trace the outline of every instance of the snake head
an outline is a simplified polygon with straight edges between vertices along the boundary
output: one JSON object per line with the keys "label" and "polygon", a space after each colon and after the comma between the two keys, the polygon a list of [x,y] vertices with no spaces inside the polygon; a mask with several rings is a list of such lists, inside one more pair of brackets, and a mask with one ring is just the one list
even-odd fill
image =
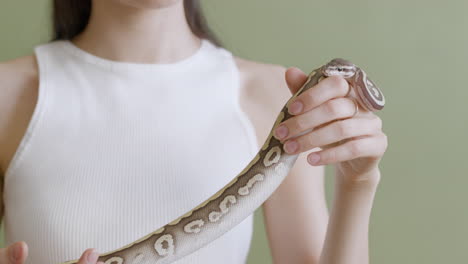
{"label": "snake head", "polygon": [[325,65],[322,70],[322,73],[327,76],[338,75],[343,76],[344,78],[348,78],[353,77],[356,72],[357,67],[352,63],[351,62],[341,58],[335,58]]}

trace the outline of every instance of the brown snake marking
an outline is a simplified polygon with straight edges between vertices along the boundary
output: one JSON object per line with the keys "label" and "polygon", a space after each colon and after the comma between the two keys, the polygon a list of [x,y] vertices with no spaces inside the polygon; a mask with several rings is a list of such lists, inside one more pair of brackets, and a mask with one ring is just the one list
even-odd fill
{"label": "brown snake marking", "polygon": [[[201,248],[234,227],[248,216],[264,202],[274,191],[287,175],[297,159],[298,154],[292,155],[283,152],[283,143],[273,137],[273,131],[280,123],[292,117],[288,112],[288,106],[296,97],[315,85],[326,76],[337,75],[342,75],[356,92],[361,106],[370,111],[382,110],[385,100],[382,93],[360,68],[348,61],[337,58],[311,72],[306,82],[286,103],[280,112],[264,144],[252,160],[233,180],[216,193],[199,205],[180,217],[151,233],[122,248],[102,254],[98,259],[106,264],[147,264],[154,263],[163,264],[170,263],[187,255]],[[78,263],[77,259],[62,264],[69,264]]]}

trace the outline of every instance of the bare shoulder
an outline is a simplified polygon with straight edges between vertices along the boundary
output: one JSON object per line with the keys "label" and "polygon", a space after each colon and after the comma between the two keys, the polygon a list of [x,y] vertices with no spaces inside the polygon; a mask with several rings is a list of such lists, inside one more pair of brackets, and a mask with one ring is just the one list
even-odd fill
{"label": "bare shoulder", "polygon": [[[11,101],[26,88],[32,89],[35,84],[37,84],[38,76],[38,69],[35,57],[36,56],[30,55],[8,61],[0,62],[0,89],[1,93],[0,102],[0,107],[8,107],[7,104],[11,105]],[[5,111],[0,111],[2,113]]]}
{"label": "bare shoulder", "polygon": [[244,59],[236,57],[235,59],[241,74],[241,81],[245,87],[250,90],[254,90],[264,92],[262,98],[274,103],[280,103],[282,107],[284,104],[292,95],[286,83],[285,76],[286,68],[281,65],[263,63]]}
{"label": "bare shoulder", "polygon": [[[13,82],[17,81],[22,80],[26,77],[26,78],[34,76],[38,77],[37,76],[38,71],[35,56],[33,55],[28,55],[11,60],[7,61],[0,62],[0,77],[2,77],[2,81],[8,81]],[[4,88],[6,87],[1,87]]]}
{"label": "bare shoulder", "polygon": [[282,108],[292,95],[287,85],[285,78],[286,67],[280,65],[270,64],[253,61],[235,57],[235,60],[240,73],[241,87],[241,106],[247,114],[252,122],[256,132],[259,144],[262,144],[268,136],[273,124]]}
{"label": "bare shoulder", "polygon": [[38,69],[35,57],[33,54],[8,61],[0,62],[0,147],[0,166],[1,172],[4,172],[11,155],[16,149],[16,145],[22,136],[22,131],[27,124],[34,108],[37,97],[38,79]]}

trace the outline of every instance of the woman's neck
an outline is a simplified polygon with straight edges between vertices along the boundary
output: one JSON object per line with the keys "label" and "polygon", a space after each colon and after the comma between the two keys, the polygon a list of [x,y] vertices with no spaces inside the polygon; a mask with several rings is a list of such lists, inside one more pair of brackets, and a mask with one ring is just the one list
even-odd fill
{"label": "woman's neck", "polygon": [[165,8],[149,9],[140,9],[128,6],[115,1],[98,0],[93,2],[92,10],[89,22],[85,30],[79,35],[71,40],[76,46],[97,56],[111,60],[138,63],[172,63],[190,56],[200,47],[200,39],[192,33],[185,17],[183,1]]}

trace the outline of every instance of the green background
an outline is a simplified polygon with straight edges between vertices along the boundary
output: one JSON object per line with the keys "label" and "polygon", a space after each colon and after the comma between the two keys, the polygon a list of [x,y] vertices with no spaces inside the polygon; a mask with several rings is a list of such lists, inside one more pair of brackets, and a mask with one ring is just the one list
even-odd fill
{"label": "green background", "polygon": [[[468,218],[467,201],[468,169],[466,136],[468,132],[468,91],[465,78],[468,74],[468,13],[468,1],[394,0],[315,1],[311,0],[282,1],[278,0],[204,0],[204,7],[211,25],[227,47],[237,56],[259,61],[290,66],[297,66],[307,72],[335,57],[343,57],[361,66],[382,89],[387,101],[385,109],[377,113],[384,121],[383,131],[388,135],[389,145],[381,164],[382,178],[372,212],[370,231],[371,263],[387,264],[402,263],[466,263],[468,248]],[[49,1],[0,0],[0,61],[31,53],[34,45],[48,40]],[[256,211],[255,237],[250,254],[249,263],[271,263],[260,211]],[[327,182],[328,200],[332,194],[333,167],[327,167]]]}

